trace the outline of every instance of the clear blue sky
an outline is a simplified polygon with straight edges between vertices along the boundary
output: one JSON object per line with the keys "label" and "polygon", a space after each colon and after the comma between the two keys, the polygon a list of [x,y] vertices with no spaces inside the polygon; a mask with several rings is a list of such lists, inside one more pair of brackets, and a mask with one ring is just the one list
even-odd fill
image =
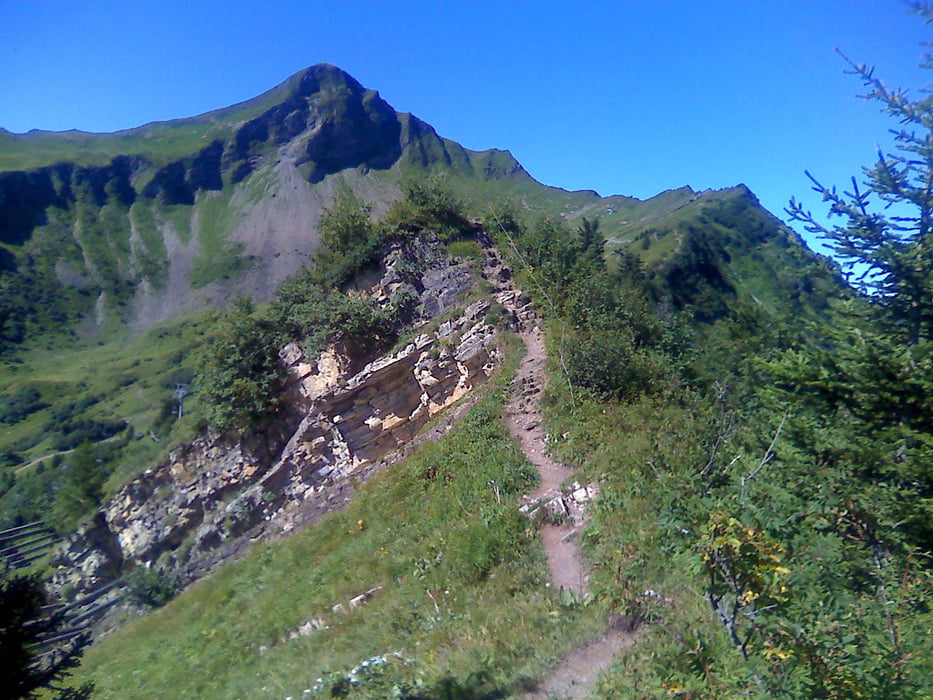
{"label": "clear blue sky", "polygon": [[0,0],[0,126],[17,133],[32,129],[110,131],[158,120],[189,116],[247,99],[317,61],[336,64],[379,93],[398,110],[413,113],[470,149],[508,148],[535,178],[550,185],[644,198],[686,183],[699,190],[745,183],[778,215],[790,196],[808,194],[805,167],[827,182],[842,185],[870,161],[892,124],[875,105],[854,98],[860,87],[833,49],[838,46],[856,61],[870,63],[892,85],[920,88],[928,76],[918,68],[922,41],[933,39],[933,27],[923,25],[900,0],[721,0],[669,2],[509,2],[374,2],[341,0],[261,3],[240,1],[80,2]]}

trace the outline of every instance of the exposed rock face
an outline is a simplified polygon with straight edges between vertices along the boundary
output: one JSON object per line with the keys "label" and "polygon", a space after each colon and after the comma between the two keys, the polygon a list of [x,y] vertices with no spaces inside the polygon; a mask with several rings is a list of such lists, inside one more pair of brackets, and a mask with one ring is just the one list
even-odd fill
{"label": "exposed rock face", "polygon": [[[172,451],[165,462],[148,470],[121,490],[93,519],[67,538],[51,561],[60,568],[53,581],[57,588],[67,587],[70,596],[77,597],[117,578],[125,562],[153,562],[164,551],[178,547],[187,534],[200,524],[207,513],[223,505],[223,501],[252,482],[264,464],[269,462],[269,450],[213,436],[197,439]],[[285,440],[280,438],[276,441],[281,445]]]}
{"label": "exposed rock face", "polygon": [[[481,300],[468,305],[459,315],[440,324],[435,331],[421,333],[398,351],[374,360],[356,372],[348,358],[331,347],[315,359],[306,358],[296,342],[285,346],[280,355],[291,376],[291,402],[302,410],[280,435],[264,435],[262,448],[215,436],[198,439],[173,451],[166,461],[150,469],[121,490],[100,512],[93,523],[70,536],[56,556],[61,571],[55,582],[71,596],[82,595],[118,577],[125,565],[152,564],[190,571],[197,561],[220,545],[321,492],[327,485],[344,479],[408,441],[432,418],[487,379],[500,361],[495,327],[485,322],[491,301]],[[412,250],[390,253],[380,281],[370,290],[375,298],[387,297],[403,284],[418,288],[423,319],[457,306],[472,280],[468,265],[447,260],[433,260],[430,245],[421,252],[421,264],[412,266]]]}
{"label": "exposed rock face", "polygon": [[161,168],[143,190],[143,195],[150,198],[160,198],[164,204],[170,205],[183,204],[193,206],[198,190],[219,190],[223,188],[222,162],[224,147],[223,141],[215,140],[193,157],[177,161]]}
{"label": "exposed rock face", "polygon": [[294,77],[288,98],[259,116],[245,123],[235,135],[235,157],[243,160],[234,177],[242,179],[249,170],[251,156],[257,149],[257,144],[271,143],[280,146],[291,142],[295,146],[296,164],[305,165],[310,182],[318,182],[329,174],[361,165],[372,168],[386,168],[398,159],[401,152],[400,138],[401,128],[395,112],[375,91],[365,89],[354,79],[334,66],[319,64]]}
{"label": "exposed rock face", "polygon": [[60,564],[69,567],[67,574],[56,575],[56,582],[60,587],[65,584],[73,585],[78,584],[72,594],[78,594],[115,579],[123,562],[123,555],[119,544],[109,527],[104,512],[99,512],[94,518],[84,524],[59,548],[56,558]]}
{"label": "exposed rock face", "polygon": [[274,465],[263,472],[244,492],[207,518],[195,534],[192,552],[207,551],[221,541],[243,533],[261,520],[267,520],[289,506],[314,495],[332,481],[343,479],[408,441],[429,419],[464,396],[491,374],[501,358],[495,346],[496,332],[483,318],[490,302],[479,301],[469,306],[457,320],[445,323],[435,334],[422,334],[398,352],[371,363],[355,375],[318,396]]}
{"label": "exposed rock face", "polygon": [[262,467],[262,462],[240,443],[228,444],[221,440],[201,439],[172,452],[167,462],[150,469],[120,492],[103,510],[109,529],[114,533],[124,557],[145,561],[152,561],[165,549],[178,546],[184,536],[200,523],[206,513],[212,510],[233,492],[252,482]]}

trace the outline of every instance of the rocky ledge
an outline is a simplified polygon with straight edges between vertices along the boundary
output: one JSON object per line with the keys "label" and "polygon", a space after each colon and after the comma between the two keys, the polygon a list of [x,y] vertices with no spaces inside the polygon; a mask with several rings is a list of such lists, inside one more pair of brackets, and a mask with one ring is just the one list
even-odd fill
{"label": "rocky ledge", "polygon": [[153,566],[174,571],[191,570],[213,550],[313,497],[405,443],[436,415],[459,400],[488,378],[501,360],[495,327],[485,321],[490,302],[482,299],[467,306],[458,316],[414,337],[400,349],[374,361],[347,377],[350,364],[332,348],[311,362],[295,344],[283,348],[282,356],[302,397],[303,417],[290,436],[267,435],[262,449],[218,436],[205,436],[172,451],[167,459],[128,484],[90,521],[72,534],[54,556],[58,571],[53,584],[71,600],[107,585],[132,566]]}

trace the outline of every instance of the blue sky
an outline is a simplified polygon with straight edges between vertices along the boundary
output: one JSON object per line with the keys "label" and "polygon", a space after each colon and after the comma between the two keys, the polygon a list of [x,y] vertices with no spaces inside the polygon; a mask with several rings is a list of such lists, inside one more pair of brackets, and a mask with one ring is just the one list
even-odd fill
{"label": "blue sky", "polygon": [[686,184],[700,190],[745,183],[778,215],[790,196],[809,198],[805,167],[826,182],[843,185],[867,163],[893,123],[874,104],[855,99],[860,87],[833,49],[838,46],[856,61],[870,63],[890,85],[920,88],[928,77],[918,67],[922,41],[933,39],[933,33],[898,0],[836,0],[629,2],[378,2],[372,1],[226,2],[75,2],[0,0],[0,126],[18,133],[29,129],[111,131],[157,120],[189,116],[248,99],[312,64],[326,61],[345,69],[399,110],[415,113],[445,135],[472,149],[509,148],[532,175],[548,185],[643,197]]}

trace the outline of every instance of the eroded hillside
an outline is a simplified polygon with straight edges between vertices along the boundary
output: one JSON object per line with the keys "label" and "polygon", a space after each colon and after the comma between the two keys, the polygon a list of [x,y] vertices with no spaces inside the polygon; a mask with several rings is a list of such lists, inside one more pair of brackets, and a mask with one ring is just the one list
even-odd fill
{"label": "eroded hillside", "polygon": [[64,330],[62,326],[86,317],[85,333],[115,330],[122,321],[138,332],[167,319],[224,304],[237,291],[260,301],[268,299],[281,281],[298,271],[318,245],[317,225],[323,207],[332,202],[338,187],[348,185],[382,211],[400,195],[399,181],[406,169],[442,167],[478,181],[515,178],[532,181],[508,154],[470,152],[438,136],[431,127],[409,115],[398,114],[378,95],[333,66],[317,65],[249,103],[191,119],[148,126],[114,135],[36,134],[3,134],[6,172],[0,173],[0,240],[3,298],[0,319],[5,344],[14,344],[39,331]]}

